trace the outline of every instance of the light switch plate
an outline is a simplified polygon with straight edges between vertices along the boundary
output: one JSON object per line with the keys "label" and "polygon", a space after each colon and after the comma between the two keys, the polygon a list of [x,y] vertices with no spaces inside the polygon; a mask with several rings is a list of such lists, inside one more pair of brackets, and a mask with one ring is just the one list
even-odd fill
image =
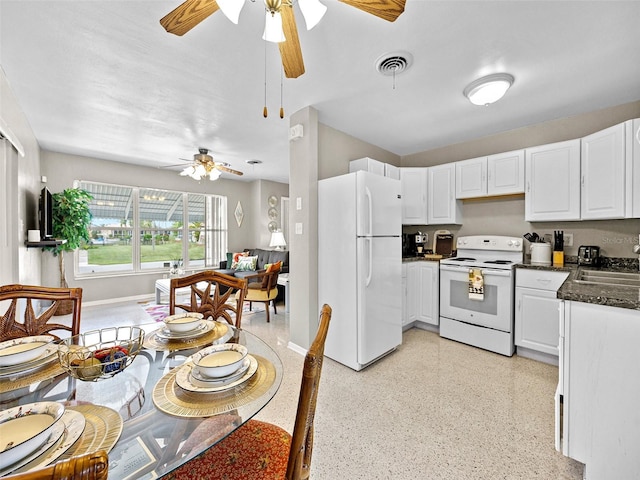
{"label": "light switch plate", "polygon": [[296,223],[295,226],[295,233],[298,235],[302,235],[303,231],[303,224],[301,223]]}
{"label": "light switch plate", "polygon": [[302,199],[301,197],[297,197],[296,200],[296,209],[298,210],[302,210]]}

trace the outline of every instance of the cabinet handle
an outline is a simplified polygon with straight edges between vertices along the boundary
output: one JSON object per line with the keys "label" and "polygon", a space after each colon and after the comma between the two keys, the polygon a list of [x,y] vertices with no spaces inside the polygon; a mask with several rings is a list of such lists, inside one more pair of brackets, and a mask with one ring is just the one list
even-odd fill
{"label": "cabinet handle", "polygon": [[530,191],[530,183],[531,182],[527,181],[527,193],[531,192]]}
{"label": "cabinet handle", "polygon": [[581,184],[584,188],[585,180],[584,175],[582,175],[581,180]]}
{"label": "cabinet handle", "polygon": [[538,283],[547,284],[549,284],[551,280],[549,279],[543,278],[540,278],[536,279]]}
{"label": "cabinet handle", "polygon": [[521,300],[518,300],[517,309],[519,312],[521,308]]}

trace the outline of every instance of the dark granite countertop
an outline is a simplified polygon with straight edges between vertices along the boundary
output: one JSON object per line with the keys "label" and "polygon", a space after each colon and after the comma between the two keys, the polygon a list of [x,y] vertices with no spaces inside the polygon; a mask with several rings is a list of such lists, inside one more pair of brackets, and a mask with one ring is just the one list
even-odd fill
{"label": "dark granite countertop", "polygon": [[[567,263],[562,267],[532,265],[526,262],[516,266],[516,268],[537,269],[551,271],[569,271],[569,275],[558,291],[557,298],[562,299],[629,309],[640,310],[640,288],[603,285],[593,285],[576,282],[581,268],[593,269],[595,267],[579,266],[575,263]],[[638,260],[630,259],[603,259],[603,265],[599,270],[638,273]]]}
{"label": "dark granite countertop", "polygon": [[437,259],[433,259],[425,258],[423,255],[421,256],[402,257],[402,261],[403,263],[421,261],[428,261],[439,262],[439,260]]}

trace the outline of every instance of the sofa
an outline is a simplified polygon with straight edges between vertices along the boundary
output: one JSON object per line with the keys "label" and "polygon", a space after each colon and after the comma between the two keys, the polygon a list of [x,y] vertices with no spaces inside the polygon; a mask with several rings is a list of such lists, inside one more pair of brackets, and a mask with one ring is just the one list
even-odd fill
{"label": "sofa", "polygon": [[255,270],[242,270],[232,269],[234,252],[227,252],[227,259],[220,262],[218,272],[242,278],[255,274],[258,271],[264,269],[266,264],[276,263],[281,260],[282,264],[280,273],[289,273],[289,251],[268,250],[256,248],[254,249],[244,249],[243,252],[247,252],[247,257],[257,257]]}

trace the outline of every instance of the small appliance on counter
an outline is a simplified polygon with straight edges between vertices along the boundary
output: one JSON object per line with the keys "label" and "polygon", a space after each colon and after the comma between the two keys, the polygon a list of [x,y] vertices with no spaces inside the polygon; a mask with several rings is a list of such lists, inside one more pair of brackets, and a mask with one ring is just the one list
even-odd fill
{"label": "small appliance on counter", "polygon": [[453,235],[450,231],[446,230],[437,230],[434,234],[433,255],[439,255],[443,258],[447,258],[452,256],[454,250],[454,246]]}
{"label": "small appliance on counter", "polygon": [[600,246],[586,246],[584,245],[579,247],[578,252],[578,266],[586,266],[599,267],[601,262],[600,253]]}
{"label": "small appliance on counter", "polygon": [[419,231],[415,233],[403,234],[403,257],[421,256],[425,252],[425,248],[428,241],[428,234],[424,234]]}
{"label": "small appliance on counter", "polygon": [[536,242],[530,244],[531,261],[530,259],[531,265],[550,266],[552,262],[551,261],[551,244],[544,242]]}

